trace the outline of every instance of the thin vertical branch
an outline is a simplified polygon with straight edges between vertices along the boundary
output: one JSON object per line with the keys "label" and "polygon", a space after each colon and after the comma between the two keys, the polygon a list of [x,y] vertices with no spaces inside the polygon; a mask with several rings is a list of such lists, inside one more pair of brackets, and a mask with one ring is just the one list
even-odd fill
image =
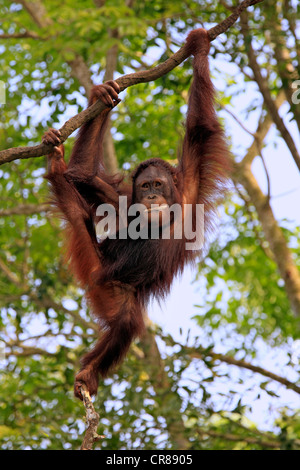
{"label": "thin vertical branch", "polygon": [[104,436],[98,435],[97,430],[99,423],[100,418],[99,414],[95,411],[90,395],[84,383],[81,387],[81,393],[83,398],[83,402],[86,410],[86,417],[87,427],[83,441],[80,450],[93,450],[93,445],[100,440],[104,438]]}

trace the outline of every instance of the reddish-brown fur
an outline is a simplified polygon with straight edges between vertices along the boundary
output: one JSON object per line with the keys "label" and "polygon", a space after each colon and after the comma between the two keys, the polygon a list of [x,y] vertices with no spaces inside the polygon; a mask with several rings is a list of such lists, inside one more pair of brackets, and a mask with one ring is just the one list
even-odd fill
{"label": "reddish-brown fur", "polygon": [[[96,394],[100,375],[104,378],[111,368],[123,359],[133,339],[142,334],[144,327],[142,312],[151,296],[162,297],[168,292],[175,275],[183,270],[185,264],[195,258],[195,253],[185,249],[185,239],[131,240],[107,239],[98,244],[95,232],[95,210],[99,204],[110,203],[117,207],[118,196],[126,194],[129,198],[129,205],[134,202],[135,180],[140,173],[150,165],[158,166],[161,173],[169,175],[173,185],[174,201],[191,204],[205,204],[205,230],[206,236],[213,230],[215,209],[218,200],[223,194],[228,178],[229,156],[223,133],[214,110],[214,89],[210,78],[208,61],[209,41],[206,30],[200,29],[190,33],[187,39],[186,46],[189,52],[194,55],[194,77],[190,92],[185,136],[181,161],[176,169],[160,159],[153,159],[141,164],[133,174],[133,190],[125,185],[121,177],[106,176],[102,158],[102,143],[108,109],[95,119],[84,125],[81,129],[68,166],[64,162],[62,145],[50,157],[47,178],[51,183],[56,207],[63,213],[68,223],[69,254],[73,271],[80,282],[86,289],[87,296],[102,329],[102,333],[95,347],[82,360],[82,369],[76,376],[75,395],[81,398],[80,385],[85,382],[91,394]],[[104,88],[94,87],[89,104],[99,99]],[[120,101],[114,96],[114,103],[106,103],[112,107]],[[108,82],[112,87],[114,82]]]}

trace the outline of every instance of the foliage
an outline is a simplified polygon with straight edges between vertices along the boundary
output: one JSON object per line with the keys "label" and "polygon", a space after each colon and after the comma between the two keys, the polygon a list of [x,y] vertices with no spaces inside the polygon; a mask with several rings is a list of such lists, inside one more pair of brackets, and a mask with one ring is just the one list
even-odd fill
{"label": "foliage", "polygon": [[[200,263],[196,281],[201,290],[191,338],[182,334],[178,342],[157,327],[146,345],[144,341],[137,343],[121,368],[101,385],[95,405],[101,416],[99,433],[107,436],[98,448],[109,449],[172,449],[180,447],[194,449],[299,449],[299,417],[293,405],[296,393],[264,376],[241,366],[228,365],[216,352],[264,367],[266,357],[276,357],[270,369],[296,383],[298,376],[296,351],[299,330],[275,262],[272,258],[254,207],[235,191],[226,204],[218,238],[212,245],[207,258]],[[74,284],[64,263],[60,220],[51,216],[43,204],[49,196],[44,179],[45,158],[12,161],[0,168],[0,198],[2,202],[0,216],[0,339],[6,344],[6,359],[0,362],[0,440],[2,449],[79,449],[84,430],[83,405],[73,398],[72,386],[80,355],[94,340],[96,327],[92,321],[81,291]],[[1,149],[38,143],[46,127],[59,125],[86,105],[83,84],[74,70],[74,60],[80,56],[88,68],[95,83],[101,83],[106,65],[105,58],[112,45],[118,45],[117,74],[124,74],[165,60],[184,40],[188,31],[203,24],[207,27],[222,20],[228,13],[225,2],[197,0],[162,0],[126,2],[120,0],[64,2],[44,0],[42,13],[36,1],[36,12],[40,25],[22,4],[3,0],[0,9],[1,18],[0,35],[24,35],[3,40],[0,49],[1,80],[6,83],[6,105],[0,105],[1,120],[0,139]],[[112,128],[119,165],[126,170],[137,162],[153,156],[175,161],[179,154],[189,85],[191,80],[191,64],[190,60],[155,82],[130,88],[121,96],[122,102],[113,113]],[[260,64],[274,98],[281,87],[289,88],[289,81],[275,57],[277,40],[283,41],[294,65],[297,61],[297,45],[292,30],[285,27],[297,16],[290,2],[274,2],[266,1],[248,12],[252,32],[244,42],[239,25],[213,43],[211,64],[215,81],[222,84],[219,103],[227,106],[249,93],[250,98],[241,113],[247,122],[257,117],[262,105],[262,98],[249,70],[247,53],[250,39],[254,36]],[[295,259],[299,254],[299,230],[294,223],[281,222],[285,236]],[[251,411],[259,402],[271,410],[265,427],[255,424]],[[237,146],[233,138],[232,151],[240,160],[247,147]],[[232,69],[223,73],[221,60],[231,63]],[[284,36],[275,28],[280,18],[284,26]],[[298,110],[291,107],[289,117],[296,120]],[[68,155],[73,138],[66,143]],[[225,114],[221,112],[227,131],[228,125]],[[277,36],[269,38],[273,30],[277,30]],[[110,31],[118,31],[116,38]]]}
{"label": "foliage", "polygon": [[[197,316],[198,324],[205,328],[207,332],[217,329],[222,325],[229,324],[234,325],[235,332],[246,337],[250,335],[252,344],[257,338],[262,338],[275,345],[284,344],[288,337],[299,338],[298,320],[290,309],[288,300],[283,289],[283,282],[277,271],[275,262],[268,257],[261,227],[254,213],[241,206],[241,201],[232,199],[228,206],[226,211],[230,218],[224,217],[224,224],[220,228],[221,235],[216,243],[212,245],[208,256],[199,266],[199,276],[204,277],[206,282],[206,296],[203,300],[203,305],[199,306],[202,314]],[[293,231],[286,229],[286,235],[288,239],[292,239],[294,235]]]}

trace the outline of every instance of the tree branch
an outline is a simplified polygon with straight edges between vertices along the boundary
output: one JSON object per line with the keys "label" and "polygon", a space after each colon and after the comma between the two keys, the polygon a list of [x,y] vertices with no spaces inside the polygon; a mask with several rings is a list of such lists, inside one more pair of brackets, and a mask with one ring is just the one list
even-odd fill
{"label": "tree branch", "polygon": [[[139,71],[135,73],[124,75],[116,80],[120,87],[120,90],[123,91],[130,86],[142,83],[153,81],[168,73],[190,56],[184,44],[180,49],[164,62],[149,70],[145,71]],[[97,102],[85,110],[74,116],[70,119],[60,128],[61,136],[61,143],[63,143],[74,131],[85,123],[94,118],[104,110],[106,106],[100,101]],[[48,154],[53,150],[53,145],[47,145],[43,143],[32,147],[20,147],[7,149],[0,152],[0,165],[18,159],[34,158]],[[208,30],[208,34],[211,41],[231,27],[239,17],[241,13],[248,7],[262,2],[264,0],[244,0],[233,12],[231,15],[219,24]],[[18,2],[29,7],[24,0]],[[30,11],[31,15],[34,12]]]}
{"label": "tree branch", "polygon": [[23,5],[23,6],[27,11],[39,28],[46,28],[52,24],[52,20],[51,19],[47,17],[47,13],[45,8],[43,4],[41,2],[33,1],[21,0],[17,0],[16,3]]}
{"label": "tree branch", "polygon": [[6,209],[1,209],[0,212],[0,217],[6,216],[19,215],[27,215],[25,216],[37,214],[43,212],[49,212],[51,209],[49,204],[45,203],[46,204],[21,204],[18,206],[12,208]]}
{"label": "tree branch", "polygon": [[[251,40],[247,48],[247,53],[249,61],[249,65],[252,71],[261,93],[264,99],[265,104],[276,126],[290,151],[299,170],[300,170],[300,155],[293,139],[283,120],[279,114],[276,104],[271,95],[267,80],[263,76],[259,65],[257,61],[255,52],[252,45]],[[241,16],[241,22],[242,32],[246,43],[249,33],[248,19],[244,12]]]}
{"label": "tree branch", "polygon": [[38,35],[34,32],[27,31],[23,33],[4,34],[0,34],[0,39],[19,39],[26,38],[31,39],[44,41],[48,40],[48,37],[42,37]]}
{"label": "tree branch", "polygon": [[300,317],[300,277],[299,270],[295,263],[282,230],[279,226],[275,218],[271,207],[267,197],[262,192],[251,170],[250,165],[246,165],[236,164],[233,175],[233,179],[239,182],[243,185],[250,197],[255,207],[266,238],[274,255],[275,260],[280,274],[285,284],[285,289],[293,311],[296,316]]}
{"label": "tree branch", "polygon": [[0,269],[9,280],[12,283],[19,287],[22,287],[22,285],[20,281],[18,276],[10,270],[3,260],[0,257]]}
{"label": "tree branch", "polygon": [[[118,163],[117,156],[113,139],[111,131],[111,115],[108,116],[107,127],[104,135],[103,144],[103,153],[104,165],[108,174],[115,175],[118,171]],[[117,41],[107,52],[106,57],[106,66],[104,78],[104,81],[113,80],[115,72],[117,68],[118,56],[118,51],[119,49]],[[118,39],[119,35],[117,30],[110,30],[109,33],[110,38]]]}
{"label": "tree branch", "polygon": [[80,85],[84,87],[86,94],[87,97],[89,97],[93,84],[93,82],[91,78],[91,73],[89,68],[81,55],[76,55],[76,57],[72,60],[68,61],[69,66],[70,64],[71,70],[71,75],[78,80]]}
{"label": "tree branch", "polygon": [[252,132],[248,129],[246,127],[232,111],[227,107],[220,102],[218,103],[221,108],[222,109],[232,117],[236,122],[244,131],[250,135],[255,139],[256,138],[256,134]]}
{"label": "tree branch", "polygon": [[90,395],[84,383],[81,387],[81,393],[83,398],[83,402],[86,409],[86,414],[87,428],[83,442],[81,446],[80,450],[93,450],[93,444],[98,441],[106,437],[98,435],[97,430],[100,418],[99,414],[95,411]]}
{"label": "tree branch", "polygon": [[[87,96],[89,97],[90,92],[93,85],[91,78],[91,73],[89,69],[82,56],[78,54],[76,54],[74,59],[66,62],[71,66],[71,74],[79,81],[80,85],[84,87]],[[42,3],[38,1],[32,2],[28,0],[17,0],[28,12],[32,19],[39,28],[45,29],[53,25],[53,20],[47,15],[47,11]],[[18,37],[27,37],[37,39],[44,39],[33,33],[27,32],[23,35]],[[19,35],[12,35],[17,37]],[[45,41],[48,38],[44,38]]]}
{"label": "tree branch", "polygon": [[[240,163],[235,163],[233,172],[231,176],[235,184],[239,183],[244,187],[252,202],[256,209],[259,220],[263,229],[264,234],[273,255],[272,258],[276,263],[280,274],[285,283],[285,287],[286,293],[295,316],[300,316],[300,275],[299,270],[294,261],[283,232],[277,222],[270,204],[269,195],[264,195],[251,170],[251,165],[254,158],[258,155],[264,139],[269,131],[273,122],[269,112],[266,116],[259,119],[259,123],[255,132],[255,139],[248,149],[245,156]],[[284,93],[280,92],[275,101],[276,105],[278,109],[284,100]]]}
{"label": "tree branch", "polygon": [[300,395],[300,387],[296,384],[282,377],[259,366],[256,366],[250,363],[243,360],[238,360],[231,356],[226,355],[217,353],[211,350],[208,351],[202,348],[190,347],[183,346],[178,343],[174,341],[174,345],[177,344],[193,358],[203,359],[204,358],[210,358],[214,361],[220,361],[228,364],[237,366],[241,368],[247,369],[253,372],[258,373],[275,381],[294,391]]}
{"label": "tree branch", "polygon": [[[149,318],[144,311],[144,315],[146,326],[146,330],[140,341],[141,348],[144,355],[143,360],[145,367],[151,377],[156,377],[152,384],[156,394],[163,407],[168,405],[169,395],[165,392],[172,389],[172,383],[165,368],[165,363],[161,356],[155,337],[155,331]],[[178,394],[174,398],[174,406],[172,414],[166,418],[166,427],[170,437],[170,440],[175,444],[175,448],[183,450],[189,449],[189,442],[184,433],[184,424],[182,414],[179,412],[182,407],[182,399]]]}
{"label": "tree branch", "polygon": [[[248,149],[246,154],[240,164],[247,165],[245,164],[251,165],[254,159],[258,155],[257,140],[261,146],[273,123],[274,123],[272,118],[269,112],[264,116],[263,111],[259,120],[257,128],[254,134],[255,138],[252,143]],[[275,100],[276,106],[278,110],[285,101],[285,96],[283,91],[280,91],[277,96]]]}

